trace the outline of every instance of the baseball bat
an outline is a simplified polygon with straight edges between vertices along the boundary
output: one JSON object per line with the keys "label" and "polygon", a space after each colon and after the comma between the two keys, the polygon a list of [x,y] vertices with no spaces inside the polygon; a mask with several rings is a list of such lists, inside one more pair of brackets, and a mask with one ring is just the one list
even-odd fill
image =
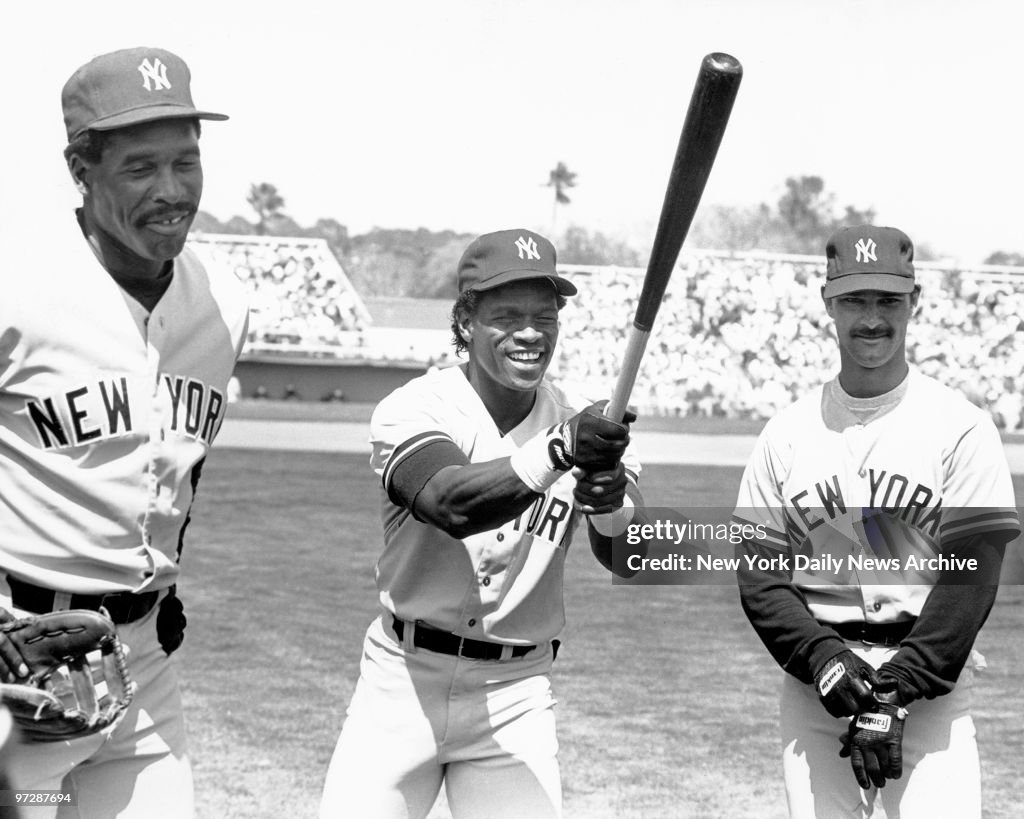
{"label": "baseball bat", "polygon": [[692,222],[711,170],[729,118],[742,76],[742,66],[736,58],[724,53],[712,53],[704,56],[694,87],[673,163],[642,289],[628,337],[622,364],[611,399],[605,409],[605,415],[618,421],[623,418],[653,325],[684,240]]}

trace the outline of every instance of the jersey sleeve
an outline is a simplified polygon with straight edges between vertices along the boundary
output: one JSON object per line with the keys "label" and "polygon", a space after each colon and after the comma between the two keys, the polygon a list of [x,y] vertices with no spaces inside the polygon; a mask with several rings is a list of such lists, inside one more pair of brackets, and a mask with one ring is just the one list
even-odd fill
{"label": "jersey sleeve", "polygon": [[450,410],[446,413],[443,398],[431,390],[423,389],[423,385],[413,382],[392,393],[379,403],[371,418],[370,430],[371,446],[371,466],[381,479],[383,488],[393,503],[411,509],[416,496],[430,478],[446,465],[467,463],[468,459],[454,439],[451,430]]}
{"label": "jersey sleeve", "polygon": [[764,544],[779,551],[789,550],[785,521],[785,506],[781,491],[783,465],[781,456],[771,440],[772,423],[768,423],[758,438],[755,447],[742,476],[735,509],[733,516],[737,523],[764,526],[765,535]]}
{"label": "jersey sleeve", "polygon": [[958,439],[946,461],[943,494],[943,504],[945,508],[940,533],[943,544],[960,541],[980,534],[989,540],[1008,541],[1020,534],[1020,524],[1016,510],[1012,482],[1004,450],[996,426],[987,418],[981,418]]}
{"label": "jersey sleeve", "polygon": [[17,312],[22,304],[31,304],[34,297],[38,301],[38,294],[32,295],[25,294],[22,282],[14,280],[13,276],[5,273],[0,279],[0,286],[3,294],[0,298],[0,389],[5,389],[17,368],[18,358],[24,355],[22,332],[18,331]]}

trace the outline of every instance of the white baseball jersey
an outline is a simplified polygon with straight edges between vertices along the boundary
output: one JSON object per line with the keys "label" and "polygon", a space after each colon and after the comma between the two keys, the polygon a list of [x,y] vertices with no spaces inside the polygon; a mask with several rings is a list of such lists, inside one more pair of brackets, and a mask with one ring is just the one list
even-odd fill
{"label": "white baseball jersey", "polygon": [[[766,424],[743,476],[735,516],[749,523],[768,523],[767,544],[785,552],[808,556],[804,569],[792,562],[794,585],[802,591],[812,614],[820,621],[834,623],[853,621],[887,623],[918,615],[940,573],[934,560],[944,544],[980,533],[1019,530],[1010,475],[998,432],[987,414],[935,380],[914,371],[894,390],[877,398],[855,399],[844,392],[836,378],[783,411]],[[887,568],[898,558],[902,575]]]}
{"label": "white baseball jersey", "polygon": [[35,584],[75,593],[158,590],[174,584],[178,571],[176,561],[200,466],[225,416],[227,384],[246,335],[247,313],[243,288],[230,271],[208,271],[189,248],[175,260],[172,282],[150,314],[120,287],[97,260],[71,212],[50,223],[55,232],[48,247],[8,248],[0,283],[0,568]]}
{"label": "white baseball jersey", "polygon": [[[460,367],[451,367],[422,375],[390,394],[377,407],[371,420],[372,466],[381,477],[385,549],[377,565],[376,576],[382,606],[404,620],[418,620],[465,637],[512,644],[532,644],[550,640],[565,626],[562,585],[565,554],[581,515],[573,509],[574,478],[568,472],[528,509],[499,528],[459,539],[413,517],[409,510],[392,502],[388,495],[391,475],[404,458],[433,441],[453,441],[473,464],[509,456],[533,436],[577,413],[592,402],[566,394],[546,378],[539,387],[533,410],[516,428],[503,436]],[[622,465],[636,478],[640,466],[627,448]]]}

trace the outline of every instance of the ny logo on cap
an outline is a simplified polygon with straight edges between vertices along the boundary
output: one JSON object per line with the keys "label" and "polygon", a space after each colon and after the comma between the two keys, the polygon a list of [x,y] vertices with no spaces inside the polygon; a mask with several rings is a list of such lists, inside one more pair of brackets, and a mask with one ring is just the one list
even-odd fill
{"label": "ny logo on cap", "polygon": [[532,237],[526,238],[521,236],[516,240],[515,245],[518,250],[520,259],[537,260],[541,258],[535,241]]}
{"label": "ny logo on cap", "polygon": [[[144,59],[138,68],[143,77],[143,82],[144,88],[148,91],[159,90],[168,90],[172,87],[167,77],[167,66],[163,64],[159,58],[155,58],[151,63],[149,59]],[[151,80],[153,84],[151,88]]]}
{"label": "ny logo on cap", "polygon": [[870,239],[859,239],[855,246],[857,262],[865,263],[877,261],[877,256],[875,252],[877,246],[874,240]]}

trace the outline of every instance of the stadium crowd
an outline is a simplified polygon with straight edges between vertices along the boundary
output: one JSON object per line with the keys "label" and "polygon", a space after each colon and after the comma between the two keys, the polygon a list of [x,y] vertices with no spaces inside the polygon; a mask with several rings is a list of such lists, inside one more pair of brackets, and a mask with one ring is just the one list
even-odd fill
{"label": "stadium crowd", "polygon": [[[642,413],[766,419],[838,369],[838,350],[820,297],[821,265],[820,259],[762,254],[686,252],[664,298],[632,399]],[[1024,277],[995,276],[917,265],[923,292],[917,316],[908,333],[908,356],[924,372],[964,392],[975,403],[988,409],[1002,430],[1024,429]],[[638,295],[643,270],[609,268],[568,268],[581,292],[564,310],[560,353],[555,372],[585,394],[606,393],[620,364],[629,315]]]}
{"label": "stadium crowd", "polygon": [[[818,258],[771,254],[686,251],[666,293],[631,400],[641,413],[766,419],[838,369],[838,352],[820,296],[821,262]],[[966,394],[975,403],[988,409],[1002,430],[1024,429],[1024,276],[958,271],[918,264],[923,292],[918,314],[908,333],[908,357],[918,368]],[[217,263],[229,265],[247,286],[253,304],[247,351],[290,350],[320,356],[390,358],[391,350],[375,350],[366,333],[372,318],[323,240],[270,237],[197,236],[191,244]],[[628,321],[644,271],[632,268],[563,266],[581,291],[563,310],[561,342],[552,373],[586,395],[606,394],[621,363]],[[437,352],[423,350],[425,362]]]}
{"label": "stadium crowd", "polygon": [[190,246],[213,263],[232,269],[245,286],[250,297],[250,320],[247,348],[293,346],[312,352],[326,346],[331,354],[364,353],[365,339],[364,332],[370,319],[365,307],[324,241],[320,239],[210,235],[190,238]]}

